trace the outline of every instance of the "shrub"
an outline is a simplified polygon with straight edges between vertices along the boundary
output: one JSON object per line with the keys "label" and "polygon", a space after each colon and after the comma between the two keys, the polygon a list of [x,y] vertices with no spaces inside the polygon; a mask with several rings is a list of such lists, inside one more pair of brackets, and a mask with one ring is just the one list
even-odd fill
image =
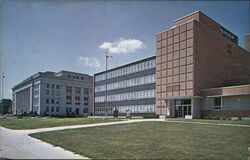
{"label": "shrub", "polygon": [[147,115],[143,115],[143,118],[159,118],[159,115],[149,114],[145,114]]}
{"label": "shrub", "polygon": [[33,111],[33,115],[34,117],[38,116],[38,114],[36,110],[34,113]]}

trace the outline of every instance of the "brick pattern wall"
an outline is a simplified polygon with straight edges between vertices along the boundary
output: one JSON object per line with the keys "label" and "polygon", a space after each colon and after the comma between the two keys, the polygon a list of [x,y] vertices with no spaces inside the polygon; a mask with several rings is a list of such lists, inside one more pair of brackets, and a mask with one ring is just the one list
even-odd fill
{"label": "brick pattern wall", "polygon": [[194,78],[193,69],[194,68],[193,61],[193,21],[190,22],[164,32],[157,35],[156,40],[157,38],[157,42],[156,73],[157,80],[156,83],[156,96],[158,99],[156,103],[156,114],[165,111],[158,108],[164,108],[168,105],[165,100],[159,100],[159,98],[178,96],[193,96],[193,76]]}

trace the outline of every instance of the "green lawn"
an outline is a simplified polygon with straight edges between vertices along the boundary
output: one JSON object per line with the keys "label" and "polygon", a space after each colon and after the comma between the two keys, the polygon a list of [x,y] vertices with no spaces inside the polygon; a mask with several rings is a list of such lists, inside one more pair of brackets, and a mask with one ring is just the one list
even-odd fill
{"label": "green lawn", "polygon": [[99,159],[161,159],[226,159],[224,160],[233,159],[248,159],[250,156],[248,153],[248,147],[250,147],[250,128],[223,126],[192,124],[186,124],[162,122],[139,122],[141,123],[136,123],[87,128],[67,130],[47,132],[32,134],[31,136],[82,155],[90,158]]}
{"label": "green lawn", "polygon": [[18,119],[0,119],[0,126],[2,126],[11,129],[33,129],[50,127],[65,126],[74,125],[89,124],[96,123],[100,123],[116,121],[118,120],[106,119],[99,119],[81,118],[41,118],[33,119],[29,117],[24,117],[26,118]]}

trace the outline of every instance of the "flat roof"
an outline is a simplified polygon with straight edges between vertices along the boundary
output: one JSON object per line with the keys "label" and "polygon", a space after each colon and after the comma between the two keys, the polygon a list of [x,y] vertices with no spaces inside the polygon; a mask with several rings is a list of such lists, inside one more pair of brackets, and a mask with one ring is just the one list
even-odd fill
{"label": "flat roof", "polygon": [[58,72],[47,71],[43,72],[38,72],[30,76],[14,86],[12,89],[12,90],[26,83],[31,81],[32,80],[36,79],[36,78],[44,76],[45,77],[58,78],[60,77],[56,76],[57,74],[65,72],[65,73],[69,73],[81,75],[85,76],[94,77],[86,74],[85,74],[74,72],[62,70]]}
{"label": "flat roof", "polygon": [[[162,31],[157,33],[156,36],[163,33],[164,32],[166,32],[177,27],[180,27],[178,26],[174,26],[168,29],[166,29]],[[192,21],[195,21],[195,19],[190,19],[192,20],[189,20],[185,22],[180,24],[181,25],[188,23]]]}
{"label": "flat roof", "polygon": [[200,10],[197,10],[193,12],[179,18],[173,21],[175,22],[190,16],[194,14],[199,12],[202,13]]}

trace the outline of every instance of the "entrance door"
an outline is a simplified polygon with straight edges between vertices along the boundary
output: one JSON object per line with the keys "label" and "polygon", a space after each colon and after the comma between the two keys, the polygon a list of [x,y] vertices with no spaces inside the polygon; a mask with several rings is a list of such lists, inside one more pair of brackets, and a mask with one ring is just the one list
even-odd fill
{"label": "entrance door", "polygon": [[79,108],[76,108],[75,112],[77,116],[78,114],[79,116]]}
{"label": "entrance door", "polygon": [[177,99],[179,100],[175,100],[175,117],[180,117],[184,118],[186,114],[187,115],[191,115],[191,99]]}

